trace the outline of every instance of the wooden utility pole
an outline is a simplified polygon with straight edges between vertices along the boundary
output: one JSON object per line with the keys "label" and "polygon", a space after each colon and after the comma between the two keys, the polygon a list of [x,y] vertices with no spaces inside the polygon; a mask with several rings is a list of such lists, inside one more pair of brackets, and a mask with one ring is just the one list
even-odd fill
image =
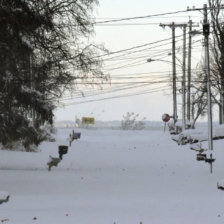
{"label": "wooden utility pole", "polygon": [[212,115],[211,96],[211,92],[210,77],[210,73],[209,54],[209,40],[210,28],[210,24],[208,23],[207,12],[207,6],[205,3],[203,9],[204,13],[203,30],[204,39],[205,43],[205,67],[207,82],[207,91],[208,109],[208,132],[209,146],[209,150],[213,150],[213,146],[212,131]]}
{"label": "wooden utility pole", "polygon": [[208,146],[209,150],[213,150],[213,139],[212,115],[211,95],[211,90],[210,75],[210,71],[209,52],[209,39],[210,29],[210,25],[208,22],[208,12],[207,4],[205,4],[204,3],[203,8],[198,8],[188,9],[188,11],[193,11],[197,10],[199,11],[203,11],[203,17],[204,15],[203,24],[203,34],[204,38],[205,56],[205,69],[207,84],[207,99],[208,117]]}
{"label": "wooden utility pole", "polygon": [[176,26],[174,22],[170,24],[160,24],[161,27],[164,27],[169,26],[172,30],[172,63],[173,75],[172,80],[173,78],[173,113],[174,127],[177,120],[177,104],[176,87],[176,60],[175,51],[176,53],[175,46],[176,43],[175,38],[175,30]]}
{"label": "wooden utility pole", "polygon": [[176,24],[172,23],[172,58],[173,74],[173,114],[174,124],[176,123],[177,119],[177,104],[176,87],[176,49],[175,32],[175,25]]}
{"label": "wooden utility pole", "polygon": [[186,118],[185,120],[186,116],[186,89],[185,85],[186,79],[186,29],[187,25],[185,25],[187,24],[183,25],[183,69],[182,86],[182,130],[185,130],[186,124]]}
{"label": "wooden utility pole", "polygon": [[[209,39],[210,29],[210,25],[208,22],[208,12],[207,4],[204,4],[203,8],[198,8],[188,9],[188,11],[194,11],[196,10],[201,11],[203,10],[204,19],[203,20],[203,34],[204,38],[205,54],[205,70],[207,82],[207,96],[208,118],[208,146],[209,150],[213,150],[213,136],[212,120],[212,112],[211,97],[211,93],[210,74],[209,53]],[[220,9],[224,7],[219,8]]]}
{"label": "wooden utility pole", "polygon": [[187,120],[190,121],[191,117],[191,57],[192,41],[192,33],[191,35],[192,29],[192,20],[190,20],[189,23],[189,34],[188,51],[188,77],[187,82],[188,80],[187,89]]}

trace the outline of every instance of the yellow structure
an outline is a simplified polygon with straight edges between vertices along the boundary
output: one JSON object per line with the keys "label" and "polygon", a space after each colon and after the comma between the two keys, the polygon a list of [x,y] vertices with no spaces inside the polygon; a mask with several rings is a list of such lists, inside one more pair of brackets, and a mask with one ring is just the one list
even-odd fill
{"label": "yellow structure", "polygon": [[82,117],[82,124],[95,124],[95,119],[92,117]]}

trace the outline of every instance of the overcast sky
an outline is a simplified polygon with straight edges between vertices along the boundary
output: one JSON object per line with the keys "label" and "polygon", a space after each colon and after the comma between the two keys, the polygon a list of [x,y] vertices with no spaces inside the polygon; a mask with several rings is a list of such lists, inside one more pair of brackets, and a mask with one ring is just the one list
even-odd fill
{"label": "overcast sky", "polygon": [[[167,113],[172,114],[172,95],[170,77],[172,74],[172,65],[166,61],[171,61],[171,40],[164,41],[172,36],[171,29],[168,27],[164,29],[158,25],[164,23],[168,24],[172,22],[179,23],[187,23],[191,17],[192,22],[199,23],[199,27],[193,29],[201,29],[202,13],[198,11],[184,13],[179,11],[186,10],[188,6],[191,7],[202,8],[207,2],[203,0],[174,0],[170,1],[160,0],[153,1],[149,0],[100,0],[100,4],[97,8],[95,13],[97,22],[124,18],[153,15],[174,12],[180,12],[175,14],[162,15],[143,19],[126,20],[118,22],[112,22],[95,25],[95,34],[92,38],[96,43],[104,45],[110,52],[114,52],[138,46],[132,50],[110,55],[103,57],[105,61],[103,71],[111,76],[111,85],[102,85],[102,91],[96,90],[87,87],[83,88],[84,98],[76,98],[73,96],[71,100],[65,102],[66,106],[56,110],[56,120],[73,120],[77,117],[88,116],[94,117],[98,120],[121,120],[123,115],[128,112],[138,113],[140,117],[145,117],[149,120],[161,120],[162,113]],[[202,35],[193,38],[193,58],[193,70],[203,55]],[[176,29],[177,43],[177,57],[181,64],[182,58],[182,38],[183,30],[179,28]],[[178,115],[181,119],[181,98],[178,98]],[[177,64],[177,75],[181,76],[181,67]],[[149,58],[157,61],[146,63]],[[81,102],[87,103],[77,104]]]}

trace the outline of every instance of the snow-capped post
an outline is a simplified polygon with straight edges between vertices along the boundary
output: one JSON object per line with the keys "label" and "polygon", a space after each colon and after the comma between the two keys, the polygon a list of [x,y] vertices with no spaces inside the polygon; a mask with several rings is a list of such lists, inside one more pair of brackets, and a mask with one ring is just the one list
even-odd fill
{"label": "snow-capped post", "polygon": [[165,114],[162,115],[162,119],[164,122],[164,133],[166,129],[166,124],[170,119],[170,115],[165,113]]}

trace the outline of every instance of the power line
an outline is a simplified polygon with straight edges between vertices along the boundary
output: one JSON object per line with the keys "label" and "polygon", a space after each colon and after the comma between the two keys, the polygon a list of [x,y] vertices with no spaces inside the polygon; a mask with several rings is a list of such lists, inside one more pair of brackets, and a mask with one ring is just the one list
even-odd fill
{"label": "power line", "polygon": [[[134,63],[135,58],[134,58],[127,59],[123,62],[118,63],[114,64],[107,65],[106,70],[104,71],[108,72],[113,70],[122,69],[128,68],[145,64],[146,56],[148,57],[146,58],[154,58],[159,61],[169,56],[168,53],[170,51],[165,50],[165,51],[163,50],[161,51],[155,55],[149,55],[145,53],[143,55],[136,57],[136,59],[145,59],[143,60],[136,60]],[[122,55],[121,55],[107,59],[104,59],[104,61],[115,60],[120,60],[124,59],[120,57],[127,55],[138,53],[141,51],[146,51],[153,48],[157,48],[159,46],[153,46],[153,47],[145,49],[141,49],[140,51],[129,52]],[[156,57],[164,55],[164,53],[167,53],[167,55],[159,58],[155,58]],[[128,61],[134,61],[131,63],[124,63]],[[196,43],[200,41],[197,40],[192,43]],[[169,44],[167,43],[161,45],[164,45],[162,46]],[[120,64],[122,66],[117,66]],[[110,68],[112,67],[110,66],[116,66],[114,67]],[[179,39],[178,41],[180,41]],[[109,65],[109,69],[108,67]]]}
{"label": "power line", "polygon": [[141,45],[139,45],[132,47],[120,50],[108,53],[109,54],[106,54],[98,56],[96,57],[102,57],[114,54],[116,54],[132,50],[148,46],[159,43],[173,39],[171,38],[167,38],[165,39],[164,39],[148,43]]}
{"label": "power line", "polygon": [[[116,20],[120,19],[124,19],[121,17],[117,17],[105,18],[101,17],[103,18],[97,17],[99,18],[93,18],[91,19],[100,20],[115,20],[116,18]],[[156,17],[156,19],[160,18],[158,19],[169,18],[186,18],[186,16],[164,16],[160,17]],[[191,18],[201,18],[201,16],[192,16],[191,14]]]}
{"label": "power line", "polygon": [[144,16],[130,17],[123,18],[119,19],[106,20],[104,21],[96,22],[93,24],[97,24],[108,23],[113,22],[126,21],[131,20],[142,19],[146,18],[155,17],[166,15],[171,15],[181,13],[188,12],[188,10],[183,10],[181,11],[169,12],[157,14],[148,15]]}
{"label": "power line", "polygon": [[84,92],[82,97],[78,96],[74,96],[65,98],[62,98],[62,101],[67,100],[77,99],[85,97],[89,97],[101,95],[107,94],[111,94],[116,92],[129,90],[133,89],[144,88],[142,87],[147,87],[150,85],[146,84],[142,84],[134,86],[132,84],[128,84],[118,88],[105,90],[103,92],[99,92],[95,93],[91,91],[87,92]]}
{"label": "power line", "polygon": [[[113,54],[117,54],[125,52],[127,53],[120,55],[111,57],[111,58],[104,59],[104,61],[110,60],[115,58],[119,58],[119,57],[132,54],[137,53],[148,50],[154,49],[160,47],[165,46],[171,43],[172,42],[166,43],[165,43],[155,46],[153,46],[149,48],[137,50],[138,51],[127,52],[125,51],[130,51],[136,49],[148,46],[156,44],[163,42],[170,41],[172,40],[172,38],[169,38],[165,39],[149,43],[141,45],[135,46],[130,48],[124,49],[118,51],[112,52],[111,53],[99,56],[100,57],[109,56]],[[178,42],[183,40],[182,35],[178,35],[177,37],[176,35],[176,39],[180,38],[182,39],[176,40]]]}
{"label": "power line", "polygon": [[117,96],[107,97],[99,99],[91,100],[83,101],[72,103],[67,104],[66,106],[69,105],[74,105],[93,102],[100,101],[102,101],[112,99],[127,97],[132,96],[142,95],[152,93],[167,90],[163,88],[159,89],[161,90],[147,91],[138,93],[130,94],[123,95]]}
{"label": "power line", "polygon": [[159,23],[120,23],[118,24],[96,24],[96,26],[138,26],[153,25],[159,25]]}
{"label": "power line", "polygon": [[[142,84],[146,83],[151,84],[155,84],[168,83],[168,82],[172,83],[172,81],[138,81],[134,82],[128,81],[130,82],[116,82],[110,83],[114,85],[117,84],[115,85],[131,84]],[[108,85],[108,83],[92,82],[86,82],[84,83],[79,83],[77,84],[93,85]],[[191,82],[198,83],[203,83],[206,81],[200,80],[196,80]],[[182,81],[180,80],[179,82],[178,80],[176,81],[181,83]]]}

